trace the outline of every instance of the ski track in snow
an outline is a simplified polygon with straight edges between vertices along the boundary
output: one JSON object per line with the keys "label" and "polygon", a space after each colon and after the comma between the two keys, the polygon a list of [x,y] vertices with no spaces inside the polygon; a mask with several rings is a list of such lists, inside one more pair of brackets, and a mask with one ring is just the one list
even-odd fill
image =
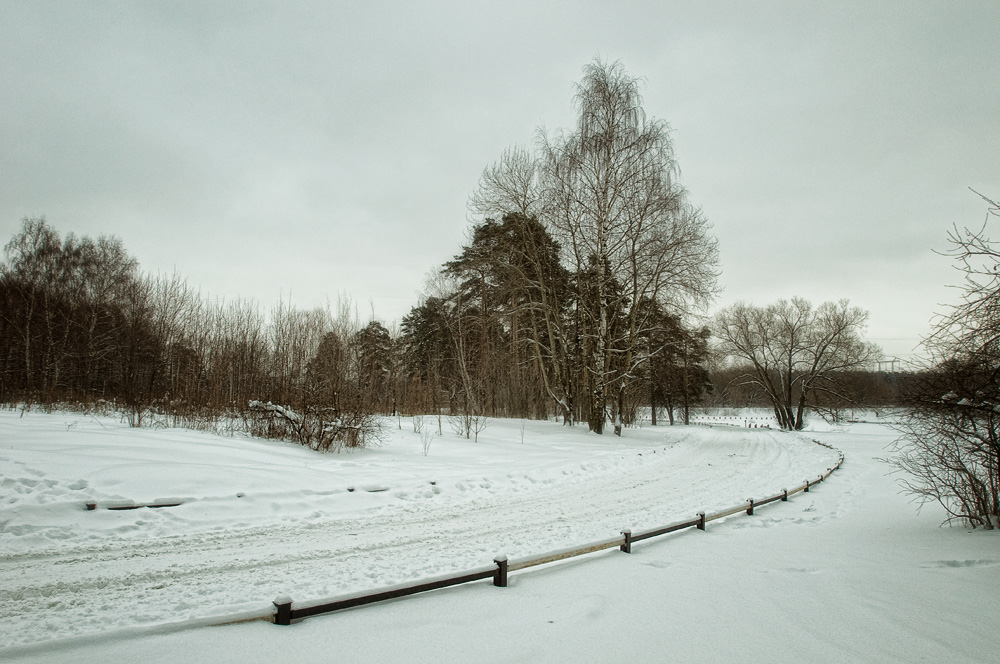
{"label": "ski track in snow", "polygon": [[[518,557],[610,537],[627,527],[643,530],[693,516],[699,510],[718,510],[801,483],[836,462],[836,451],[817,446],[804,436],[767,430],[678,428],[665,430],[662,444],[642,451],[623,449],[618,457],[583,458],[559,467],[503,473],[396,489],[380,504],[344,518],[316,518],[304,513],[302,521],[159,536],[106,539],[94,545],[81,538],[47,549],[0,555],[0,648],[132,626],[163,623],[269,608],[271,599],[283,594],[305,602],[490,564],[496,554]],[[769,520],[758,518],[745,525],[764,526]]]}

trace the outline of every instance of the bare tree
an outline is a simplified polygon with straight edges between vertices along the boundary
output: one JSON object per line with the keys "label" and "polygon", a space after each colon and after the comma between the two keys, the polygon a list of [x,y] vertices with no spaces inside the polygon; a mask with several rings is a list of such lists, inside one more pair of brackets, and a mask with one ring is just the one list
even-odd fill
{"label": "bare tree", "polygon": [[484,170],[476,189],[471,196],[469,202],[469,209],[475,219],[500,219],[506,214],[517,213],[527,217],[536,216],[540,213],[541,203],[541,194],[538,181],[538,164],[528,150],[520,146],[511,146],[504,151],[499,160]]}
{"label": "bare tree", "polygon": [[511,364],[492,360],[499,350],[494,344],[485,364],[473,368],[490,367],[489,385],[507,389],[510,403],[520,398],[538,399],[530,388],[553,399],[567,425],[584,416],[592,430],[602,434],[609,416],[618,435],[633,409],[626,397],[641,378],[650,354],[639,349],[653,324],[643,302],[656,302],[682,316],[707,303],[716,291],[718,251],[706,217],[688,202],[686,189],[680,185],[668,124],[645,116],[638,79],[628,76],[619,63],[609,64],[596,60],[586,66],[576,96],[577,123],[573,130],[551,133],[538,129],[534,154],[521,147],[510,147],[485,171],[468,204],[474,220],[473,241],[449,268],[468,282],[477,275],[484,295],[492,284],[493,307],[486,307],[486,296],[478,297],[481,313],[478,330],[485,331],[487,319],[509,336]]}
{"label": "bare tree", "polygon": [[869,365],[880,357],[880,349],[861,338],[869,314],[845,300],[824,303],[816,308],[800,297],[764,307],[759,307],[740,302],[724,309],[715,316],[714,333],[721,341],[721,350],[744,368],[739,379],[760,388],[770,400],[779,423],[783,429],[802,429],[805,407],[811,395],[818,391],[838,391],[837,375],[842,372]]}
{"label": "bare tree", "polygon": [[620,412],[626,388],[637,378],[636,367],[645,360],[636,351],[648,323],[643,308],[635,305],[646,299],[683,306],[691,302],[705,303],[715,293],[717,246],[704,215],[686,203],[686,190],[675,180],[678,171],[667,123],[645,117],[637,79],[628,76],[618,63],[609,65],[596,61],[584,68],[584,78],[577,88],[578,123],[575,132],[541,137],[541,179],[545,205],[544,218],[564,247],[569,262],[576,274],[587,274],[587,291],[579,293],[582,333],[587,347],[585,367],[589,388],[589,425],[595,432],[602,433],[609,408],[616,434],[621,432]]}
{"label": "bare tree", "polygon": [[54,311],[52,305],[55,298],[54,287],[59,281],[59,266],[62,250],[59,236],[47,223],[44,218],[36,219],[24,218],[21,232],[15,235],[5,247],[6,260],[1,268],[5,289],[11,296],[11,306],[5,308],[3,314],[8,323],[7,329],[15,333],[20,343],[18,348],[23,374],[23,389],[30,400],[37,390],[45,390],[48,386],[46,378],[50,355],[47,340],[52,337]]}
{"label": "bare tree", "polygon": [[947,510],[950,518],[989,528],[1000,527],[1000,268],[1000,250],[988,234],[989,222],[1000,215],[1000,203],[979,195],[989,205],[986,219],[978,229],[954,229],[949,233],[950,251],[944,253],[954,259],[963,277],[961,301],[940,317],[932,334],[924,343],[935,364],[918,376],[908,393],[906,417],[899,426],[904,435],[897,441],[895,463],[909,475],[903,486],[920,498],[937,501]]}

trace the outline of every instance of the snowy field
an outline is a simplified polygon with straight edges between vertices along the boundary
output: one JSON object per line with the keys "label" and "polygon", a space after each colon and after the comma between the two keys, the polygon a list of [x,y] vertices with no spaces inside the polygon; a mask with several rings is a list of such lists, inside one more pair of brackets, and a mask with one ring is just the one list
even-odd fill
{"label": "snowy field", "polygon": [[[996,532],[939,526],[944,514],[930,505],[918,514],[879,460],[895,434],[880,424],[857,424],[835,430],[821,426],[805,434],[735,426],[648,427],[630,430],[620,439],[543,422],[492,421],[476,443],[455,436],[446,423],[426,454],[410,420],[392,421],[383,446],[359,452],[323,456],[293,445],[180,430],[130,429],[113,419],[3,411],[0,415],[0,660],[7,662],[331,662],[601,662],[617,660],[699,662],[834,662],[997,661],[991,620],[1000,598],[1000,541]],[[288,628],[257,622],[217,627],[197,627],[221,617],[264,612],[279,594],[306,601],[487,565],[499,554],[519,557],[615,536],[623,528],[652,528],[796,485],[835,464],[838,452],[813,444],[813,438],[843,450],[848,460],[828,481],[807,493],[711,524],[705,532],[691,530],[635,544],[631,556],[614,550],[512,574],[508,588],[495,588],[487,581],[314,618]],[[182,502],[178,507],[116,511],[107,506]]]}

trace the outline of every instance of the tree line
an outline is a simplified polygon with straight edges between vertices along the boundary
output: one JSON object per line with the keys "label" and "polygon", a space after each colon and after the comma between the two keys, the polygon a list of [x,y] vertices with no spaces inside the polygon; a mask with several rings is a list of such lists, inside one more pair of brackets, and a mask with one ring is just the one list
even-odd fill
{"label": "tree line", "polygon": [[[288,435],[280,417],[263,407],[251,408],[251,402],[281,404],[293,412],[322,412],[326,430],[342,426],[335,441],[360,444],[357,434],[371,431],[370,414],[395,409],[386,386],[394,377],[390,333],[377,321],[361,327],[345,300],[335,313],[327,309],[298,310],[284,301],[265,312],[255,301],[208,300],[177,275],[145,275],[117,238],[62,237],[43,219],[25,219],[20,230],[6,246],[0,269],[0,403],[107,405],[126,413],[131,424],[141,426],[148,417],[166,418],[170,423],[201,428],[239,421],[256,434]],[[301,442],[326,447],[336,443],[327,436],[326,444],[311,438]]]}
{"label": "tree line", "polygon": [[512,146],[485,170],[469,201],[472,226],[460,253],[434,271],[419,302],[394,330],[374,320],[363,325],[346,297],[331,307],[301,310],[284,301],[265,311],[255,301],[208,300],[177,275],[144,275],[117,237],[62,237],[44,219],[28,218],[6,246],[0,268],[0,403],[100,407],[123,411],[135,427],[153,420],[193,427],[240,427],[256,435],[291,438],[318,450],[364,445],[379,437],[383,415],[431,413],[450,416],[457,432],[477,435],[488,417],[560,418],[567,426],[583,421],[594,433],[620,433],[644,412],[686,422],[693,406],[767,406],[784,429],[801,429],[807,408],[833,414],[848,407],[904,405],[896,462],[909,476],[906,486],[918,496],[940,502],[953,518],[988,527],[1000,526],[1000,253],[986,231],[1000,205],[990,199],[987,220],[980,229],[953,229],[952,253],[965,277],[962,301],[940,319],[926,345],[934,360],[924,370],[900,375],[871,371],[880,350],[863,339],[868,314],[845,300],[815,305],[798,297],[766,305],[735,303],[708,319],[704,313],[717,292],[718,248],[707,219],[680,183],[669,127],[644,113],[638,82],[619,66],[594,60],[575,89],[576,125],[554,133],[539,129],[532,147]]}
{"label": "tree line", "polygon": [[145,275],[117,238],[62,237],[43,219],[28,219],[6,246],[0,276],[0,400],[5,403],[107,403],[125,411],[133,425],[154,417],[193,427],[238,422],[255,434],[295,438],[319,450],[362,444],[378,433],[377,416],[401,413],[446,413],[458,419],[458,427],[467,437],[488,417],[560,418],[565,424],[585,423],[592,431],[620,433],[643,413],[687,422],[691,408],[709,399],[766,400],[784,428],[801,428],[804,408],[851,399],[845,376],[864,367],[877,350],[860,340],[867,314],[843,302],[812,306],[799,298],[767,307],[737,304],[709,321],[704,314],[717,292],[718,248],[707,219],[681,184],[668,124],[645,115],[638,82],[620,66],[594,60],[575,89],[576,125],[553,133],[539,129],[531,147],[511,146],[484,173],[470,198],[471,228],[461,252],[433,272],[418,303],[394,330],[375,320],[363,325],[345,298],[334,307],[300,310],[283,301],[265,311],[257,302],[208,300],[178,275]]}

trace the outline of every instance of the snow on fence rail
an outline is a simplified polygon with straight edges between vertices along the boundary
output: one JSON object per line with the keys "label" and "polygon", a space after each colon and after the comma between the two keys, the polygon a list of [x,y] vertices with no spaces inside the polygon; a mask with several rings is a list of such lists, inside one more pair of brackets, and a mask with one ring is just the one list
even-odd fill
{"label": "snow on fence rail", "polygon": [[[635,533],[628,529],[624,530],[616,537],[534,556],[510,560],[505,555],[494,558],[494,564],[454,574],[428,578],[415,583],[406,583],[387,587],[374,591],[359,592],[307,603],[296,603],[287,595],[272,600],[274,607],[270,617],[276,625],[287,625],[307,617],[481,580],[492,579],[495,587],[507,587],[508,573],[616,547],[629,554],[633,543],[693,527],[705,531],[707,523],[743,512],[753,516],[755,509],[773,502],[787,501],[790,496],[800,492],[809,492],[810,488],[825,480],[844,463],[844,455],[840,451],[837,463],[814,479],[807,479],[800,485],[761,499],[751,498],[736,506],[713,513],[698,512],[695,518],[676,522],[662,527]],[[817,444],[833,449],[830,445],[813,440]]]}

